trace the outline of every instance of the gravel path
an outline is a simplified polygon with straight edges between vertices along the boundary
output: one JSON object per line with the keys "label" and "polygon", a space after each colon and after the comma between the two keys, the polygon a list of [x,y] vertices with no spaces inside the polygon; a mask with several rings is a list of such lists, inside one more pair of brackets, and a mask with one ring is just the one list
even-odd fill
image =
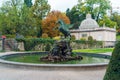
{"label": "gravel path", "polygon": [[95,70],[90,70],[74,71],[59,71],[59,70],[57,71],[54,70],[52,71],[35,70],[21,69],[12,68],[9,68],[0,66],[0,80],[102,80],[104,76],[105,72],[105,69]]}

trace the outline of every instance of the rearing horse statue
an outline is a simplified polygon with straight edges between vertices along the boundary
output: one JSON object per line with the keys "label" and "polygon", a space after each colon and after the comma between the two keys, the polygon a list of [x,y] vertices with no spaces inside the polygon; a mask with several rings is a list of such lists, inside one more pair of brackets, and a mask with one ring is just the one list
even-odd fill
{"label": "rearing horse statue", "polygon": [[63,21],[63,20],[59,19],[57,22],[60,26],[58,28],[59,31],[63,33],[65,38],[68,37],[71,39],[71,37],[69,29],[70,27],[71,29],[72,25],[65,24]]}

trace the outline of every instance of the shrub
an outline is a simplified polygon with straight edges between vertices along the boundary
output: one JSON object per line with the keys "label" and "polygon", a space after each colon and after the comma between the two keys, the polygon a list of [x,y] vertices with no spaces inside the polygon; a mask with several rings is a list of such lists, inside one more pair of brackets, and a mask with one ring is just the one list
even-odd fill
{"label": "shrub", "polygon": [[119,80],[120,78],[120,42],[118,42],[115,47],[115,48],[112,53],[112,56],[109,63],[106,73],[103,80]]}
{"label": "shrub", "polygon": [[42,36],[42,38],[49,38],[47,33],[43,33]]}
{"label": "shrub", "polygon": [[76,40],[76,39],[75,35],[72,35],[71,38],[71,40]]}
{"label": "shrub", "polygon": [[93,41],[93,37],[91,36],[89,36],[88,39],[88,41]]}
{"label": "shrub", "polygon": [[86,42],[87,42],[85,38],[81,38],[80,40],[74,40],[74,43],[75,41],[78,45],[79,43],[82,44],[86,44]]}
{"label": "shrub", "polygon": [[7,33],[6,38],[15,38],[15,35],[12,35],[8,34]]}
{"label": "shrub", "polygon": [[31,50],[37,45],[42,43],[43,44],[49,44],[47,43],[52,44],[54,43],[54,40],[53,39],[49,39],[37,38],[25,38],[23,39],[15,39],[19,42],[24,42],[24,46],[26,51],[30,51]]}
{"label": "shrub", "polygon": [[60,36],[57,36],[52,39],[56,40],[60,40]]}
{"label": "shrub", "polygon": [[48,43],[47,45],[46,43],[45,51],[50,51],[51,47],[52,46]]}
{"label": "shrub", "polygon": [[86,38],[80,38],[81,41],[86,41]]}

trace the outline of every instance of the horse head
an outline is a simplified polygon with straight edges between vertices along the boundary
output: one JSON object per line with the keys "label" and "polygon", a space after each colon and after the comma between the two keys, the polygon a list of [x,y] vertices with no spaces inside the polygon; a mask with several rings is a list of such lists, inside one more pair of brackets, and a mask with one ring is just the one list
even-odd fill
{"label": "horse head", "polygon": [[63,25],[63,20],[59,19],[57,22],[57,24]]}

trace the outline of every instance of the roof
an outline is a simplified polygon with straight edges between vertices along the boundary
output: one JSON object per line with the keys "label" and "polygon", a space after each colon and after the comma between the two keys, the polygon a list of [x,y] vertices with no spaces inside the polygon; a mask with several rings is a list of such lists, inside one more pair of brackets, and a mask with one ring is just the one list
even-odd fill
{"label": "roof", "polygon": [[92,20],[91,14],[87,14],[86,17],[86,19],[82,21],[80,27],[78,28],[83,29],[85,29],[98,28],[99,26],[97,22],[93,19]]}

